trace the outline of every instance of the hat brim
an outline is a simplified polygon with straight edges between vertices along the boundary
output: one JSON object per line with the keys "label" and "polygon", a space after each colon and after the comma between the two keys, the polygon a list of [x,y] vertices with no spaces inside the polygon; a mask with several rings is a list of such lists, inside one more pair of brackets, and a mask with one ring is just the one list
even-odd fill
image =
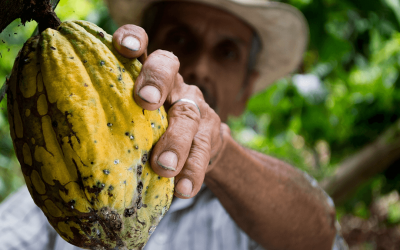
{"label": "hat brim", "polygon": [[[258,34],[262,42],[263,48],[258,58],[256,70],[261,74],[253,89],[253,93],[257,92],[264,89],[270,84],[278,79],[283,77],[297,68],[302,59],[303,54],[307,46],[309,32],[306,20],[301,12],[295,8],[287,4],[262,0],[190,0],[192,2],[207,4],[231,13],[249,24]],[[118,25],[131,24],[141,25],[142,15],[149,6],[157,2],[174,1],[189,1],[189,0],[107,0],[108,5],[111,15]]]}

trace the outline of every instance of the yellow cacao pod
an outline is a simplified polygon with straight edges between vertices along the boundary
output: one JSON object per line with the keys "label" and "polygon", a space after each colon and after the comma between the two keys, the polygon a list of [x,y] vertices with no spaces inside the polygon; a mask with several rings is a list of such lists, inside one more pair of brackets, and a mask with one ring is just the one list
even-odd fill
{"label": "yellow cacao pod", "polygon": [[88,249],[142,249],[162,217],[169,208],[173,195],[173,179],[159,177],[149,166],[148,159],[151,149],[167,128],[167,118],[163,107],[155,111],[142,110],[133,100],[133,86],[141,68],[140,62],[135,59],[127,59],[119,55],[112,45],[112,36],[93,24],[83,21],[63,22],[57,30],[47,29],[39,35],[28,40],[21,51],[15,63],[9,84],[8,99],[8,112],[11,134],[16,152],[27,186],[34,201],[42,210],[50,223],[63,239],[74,245]]}

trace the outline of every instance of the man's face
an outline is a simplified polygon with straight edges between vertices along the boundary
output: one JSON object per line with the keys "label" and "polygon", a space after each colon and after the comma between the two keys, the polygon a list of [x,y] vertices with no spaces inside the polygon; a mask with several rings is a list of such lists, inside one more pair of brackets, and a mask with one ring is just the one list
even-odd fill
{"label": "man's face", "polygon": [[157,25],[149,40],[149,52],[159,49],[171,51],[179,58],[181,65],[179,71],[186,83],[198,86],[202,91],[206,101],[219,115],[222,121],[226,120],[228,114],[239,115],[243,110],[252,89],[252,84],[255,79],[255,72],[251,72],[248,78],[247,62],[253,37],[253,31],[249,26],[234,16],[218,9],[204,5],[192,3],[167,3],[161,12],[162,16],[158,16]]}

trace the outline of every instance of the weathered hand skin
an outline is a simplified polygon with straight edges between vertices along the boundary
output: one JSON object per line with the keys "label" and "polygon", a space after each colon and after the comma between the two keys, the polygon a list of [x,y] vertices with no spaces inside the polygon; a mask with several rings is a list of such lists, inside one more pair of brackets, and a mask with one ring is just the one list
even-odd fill
{"label": "weathered hand skin", "polygon": [[31,38],[25,45],[15,63],[8,93],[8,111],[11,134],[16,152],[29,190],[36,204],[41,208],[51,224],[65,240],[79,247],[90,249],[142,249],[151,234],[170,205],[174,190],[174,179],[161,177],[150,168],[148,160],[151,148],[165,131],[168,124],[166,114],[163,107],[154,111],[148,111],[139,107],[132,98],[135,81],[141,69],[141,64],[135,59],[127,59],[118,54],[112,44],[112,37],[93,24],[83,21],[64,22],[57,30],[47,29],[39,36]]}

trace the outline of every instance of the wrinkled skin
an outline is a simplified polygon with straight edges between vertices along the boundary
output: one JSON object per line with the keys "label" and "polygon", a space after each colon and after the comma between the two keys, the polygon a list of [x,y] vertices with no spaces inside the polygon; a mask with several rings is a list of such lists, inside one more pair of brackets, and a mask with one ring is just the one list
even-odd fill
{"label": "wrinkled skin", "polygon": [[[230,135],[228,126],[220,121],[226,121],[228,115],[238,115],[242,112],[251,93],[253,84],[259,74],[254,71],[248,72],[246,67],[253,32],[251,28],[231,14],[206,6],[189,3],[173,3],[165,10],[149,45],[147,35],[142,28],[132,25],[124,25],[114,33],[113,44],[122,55],[129,58],[142,56],[147,50],[152,52],[145,62],[136,84],[133,98],[143,109],[154,110],[164,104],[169,114],[169,127],[154,148],[151,158],[151,166],[157,174],[167,177],[176,177],[175,197],[190,198],[197,194],[203,182],[212,190],[235,221],[247,234],[267,249],[331,249],[335,231],[335,212],[333,207],[329,206],[321,190],[312,186],[303,175],[284,162],[242,147],[235,142]],[[185,102],[173,103],[183,98],[191,99],[196,102],[200,110],[195,105]],[[125,39],[130,36],[134,37],[139,41],[128,43]]]}

